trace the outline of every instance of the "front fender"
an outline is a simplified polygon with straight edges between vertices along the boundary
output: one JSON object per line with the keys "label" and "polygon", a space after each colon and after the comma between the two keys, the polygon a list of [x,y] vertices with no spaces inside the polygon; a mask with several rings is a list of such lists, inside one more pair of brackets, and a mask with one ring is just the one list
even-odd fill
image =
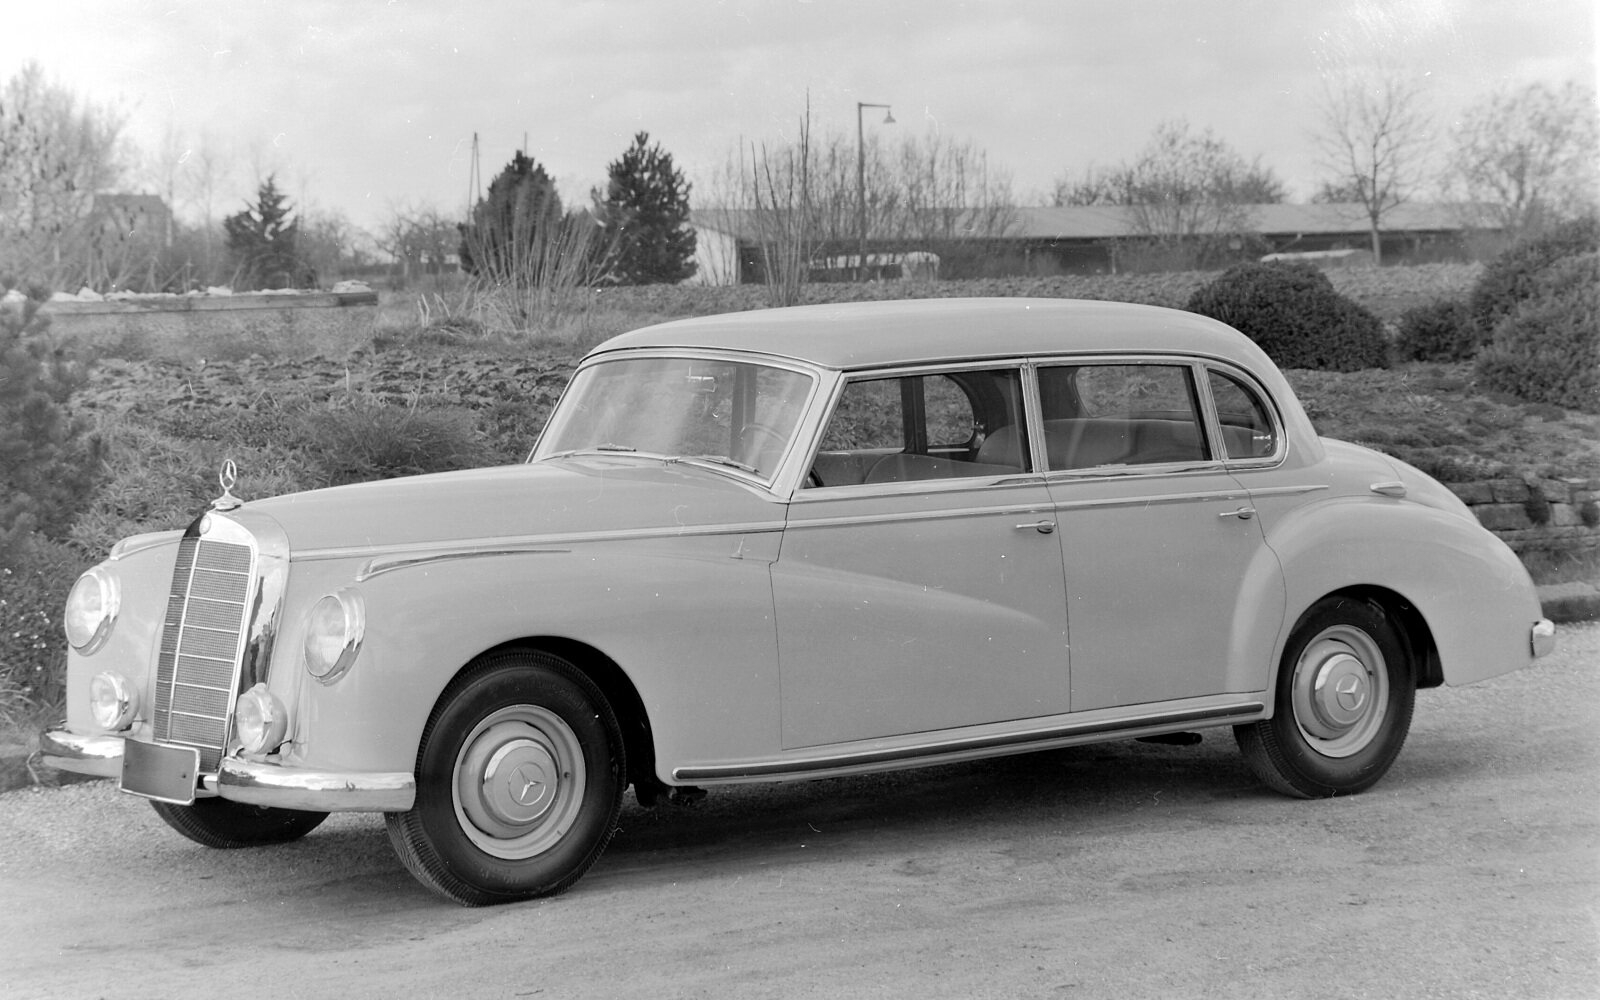
{"label": "front fender", "polygon": [[[450,681],[479,653],[508,643],[539,638],[575,641],[592,647],[618,664],[642,698],[655,736],[658,774],[670,774],[674,761],[755,755],[777,750],[779,730],[777,656],[769,562],[727,537],[591,544],[555,550],[431,560],[354,580],[360,568],[346,564],[340,573],[317,572],[315,586],[291,586],[291,602],[303,609],[337,586],[355,586],[367,608],[363,648],[347,674],[328,686],[309,678],[299,656],[306,629],[303,612],[286,621],[281,651],[293,660],[293,741],[284,762],[333,770],[411,771],[427,718]],[[287,663],[274,664],[274,690],[279,688]]]}
{"label": "front fender", "polygon": [[1533,659],[1528,630],[1541,616],[1537,593],[1524,567],[1510,549],[1489,531],[1457,513],[1396,499],[1345,495],[1267,518],[1268,544],[1277,552],[1285,570],[1290,622],[1298,619],[1314,602],[1332,592],[1372,586],[1393,591],[1417,609],[1432,634],[1447,685],[1465,685],[1527,666]]}

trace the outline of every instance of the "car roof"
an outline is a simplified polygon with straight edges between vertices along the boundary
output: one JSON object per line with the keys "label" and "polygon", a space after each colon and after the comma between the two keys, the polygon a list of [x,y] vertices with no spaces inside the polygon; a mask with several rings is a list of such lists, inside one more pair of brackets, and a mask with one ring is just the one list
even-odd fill
{"label": "car roof", "polygon": [[1214,356],[1258,370],[1272,367],[1264,354],[1242,334],[1215,320],[1179,310],[1109,301],[1030,298],[941,298],[813,305],[730,313],[684,319],[642,328],[610,339],[591,352],[591,356],[630,350],[707,349],[757,353],[843,370],[1067,353],[1154,352]]}

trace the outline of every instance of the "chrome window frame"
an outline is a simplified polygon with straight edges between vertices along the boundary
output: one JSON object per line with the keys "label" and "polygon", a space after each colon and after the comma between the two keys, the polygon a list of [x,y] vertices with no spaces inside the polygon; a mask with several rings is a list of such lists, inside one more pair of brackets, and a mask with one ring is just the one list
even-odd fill
{"label": "chrome window frame", "polygon": [[[1201,394],[1209,431],[1214,440],[1214,451],[1222,456],[1223,466],[1230,470],[1252,470],[1276,468],[1287,459],[1288,439],[1286,426],[1277,399],[1250,372],[1236,365],[1217,359],[1206,359],[1196,362],[1196,381],[1202,388]],[[1222,432],[1220,416],[1208,377],[1212,372],[1228,377],[1256,396],[1264,405],[1265,411],[1273,426],[1274,449],[1271,455],[1234,458],[1228,455],[1225,437]]]}
{"label": "chrome window frame", "polygon": [[[1036,386],[1030,374],[1028,359],[1017,357],[991,357],[978,360],[930,363],[878,368],[853,369],[834,372],[836,378],[825,401],[818,409],[809,447],[797,454],[801,456],[791,500],[796,503],[814,502],[845,497],[915,494],[1013,486],[1019,483],[1041,481],[1036,459],[1037,407]],[[820,452],[824,433],[848,384],[861,381],[996,370],[1018,371],[1021,414],[1029,445],[1028,469],[995,475],[952,477],[898,482],[854,483],[806,487],[804,483]]]}
{"label": "chrome window frame", "polygon": [[[733,478],[761,489],[770,494],[783,495],[791,488],[793,456],[805,447],[806,440],[815,441],[818,433],[809,424],[820,393],[830,374],[838,375],[828,369],[792,359],[762,354],[693,348],[649,348],[611,352],[590,357],[578,366],[551,411],[552,419],[566,402],[579,373],[598,366],[623,361],[656,359],[702,361],[753,365],[787,371],[806,376],[811,381],[806,396],[799,405],[799,414],[784,452],[775,465],[772,476],[764,477],[714,463],[693,463],[697,467]],[[550,460],[554,455],[539,455],[540,450],[555,421],[548,418],[523,463],[528,464]]]}
{"label": "chrome window frame", "polygon": [[1096,365],[1141,365],[1188,369],[1193,402],[1199,407],[1195,415],[1211,456],[1200,460],[1124,465],[1103,465],[1077,469],[1041,470],[1048,482],[1056,482],[1193,473],[1213,473],[1228,468],[1217,440],[1220,435],[1209,391],[1200,374],[1200,369],[1214,360],[1190,355],[1135,352],[1032,357],[1029,362],[1034,371],[1033,397],[1038,408],[1034,424],[1041,439],[1034,443],[1035,455],[1044,455],[1042,400],[1037,379],[1040,368],[1081,367]]}

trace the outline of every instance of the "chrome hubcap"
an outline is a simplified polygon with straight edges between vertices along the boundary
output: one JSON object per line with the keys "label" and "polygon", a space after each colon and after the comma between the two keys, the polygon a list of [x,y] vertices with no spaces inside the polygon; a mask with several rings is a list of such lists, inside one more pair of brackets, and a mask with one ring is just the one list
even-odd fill
{"label": "chrome hubcap", "polygon": [[1340,625],[1322,631],[1306,646],[1295,667],[1291,692],[1295,722],[1309,745],[1320,754],[1332,757],[1348,757],[1366,747],[1379,731],[1387,710],[1388,680],[1384,657],[1370,636],[1356,627]]}
{"label": "chrome hubcap", "polygon": [[585,782],[581,749],[576,735],[558,716],[538,706],[524,705],[504,708],[480,722],[464,742],[456,763],[453,793],[458,823],[476,846],[494,856],[512,860],[532,857],[553,847],[569,829],[581,806]]}

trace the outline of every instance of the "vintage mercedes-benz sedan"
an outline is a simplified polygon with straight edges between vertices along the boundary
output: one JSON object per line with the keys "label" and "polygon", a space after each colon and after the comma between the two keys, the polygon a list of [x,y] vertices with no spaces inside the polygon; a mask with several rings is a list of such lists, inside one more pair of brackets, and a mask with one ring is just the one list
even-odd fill
{"label": "vintage mercedes-benz sedan", "polygon": [[1261,781],[1293,797],[1357,793],[1377,782],[1402,750],[1418,688],[1466,684],[1526,666],[1555,642],[1520,562],[1442,486],[1401,461],[1317,435],[1280,372],[1253,343],[1223,324],[1184,312],[1101,302],[1010,299],[811,306],[682,320],[621,335],[584,358],[526,463],[240,501],[227,471],[222,496],[184,531],[130,537],[81,578],[67,603],[69,718],[41,738],[55,766],[116,778],[182,834],[214,848],[290,841],[336,810],[382,811],[398,858],[424,885],[453,900],[476,905],[560,892],[591,868],[612,836],[628,784],[646,805],[671,788],[826,777],[1228,725]]}

